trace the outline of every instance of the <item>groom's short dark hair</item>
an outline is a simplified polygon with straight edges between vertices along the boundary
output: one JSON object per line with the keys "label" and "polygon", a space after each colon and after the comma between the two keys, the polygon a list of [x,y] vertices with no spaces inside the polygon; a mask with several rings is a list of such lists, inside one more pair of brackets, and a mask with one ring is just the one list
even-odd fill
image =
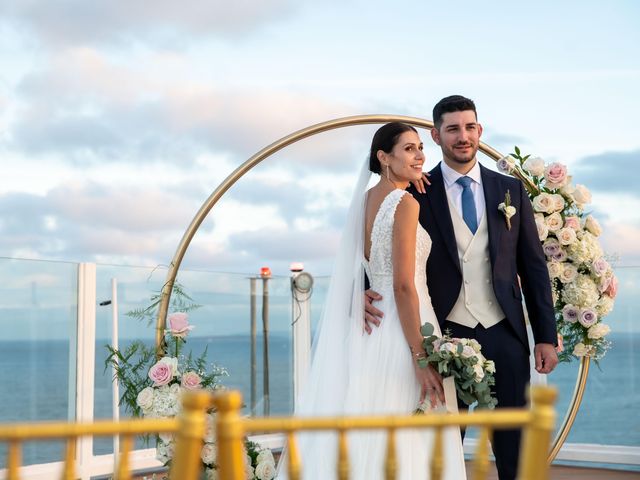
{"label": "groom's short dark hair", "polygon": [[433,119],[436,129],[439,129],[442,123],[442,116],[446,113],[471,110],[473,111],[477,118],[476,106],[472,100],[460,95],[452,95],[442,99],[433,107]]}

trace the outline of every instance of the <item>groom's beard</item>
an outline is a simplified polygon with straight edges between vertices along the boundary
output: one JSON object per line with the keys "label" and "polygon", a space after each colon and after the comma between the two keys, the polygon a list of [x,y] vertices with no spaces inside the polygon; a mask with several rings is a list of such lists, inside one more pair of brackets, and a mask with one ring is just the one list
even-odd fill
{"label": "groom's beard", "polygon": [[[478,150],[478,146],[471,142],[468,142],[463,144],[457,144],[453,147],[444,149],[445,151],[444,153],[452,162],[463,165],[473,162],[476,156]],[[458,147],[467,147],[466,149],[462,149]]]}

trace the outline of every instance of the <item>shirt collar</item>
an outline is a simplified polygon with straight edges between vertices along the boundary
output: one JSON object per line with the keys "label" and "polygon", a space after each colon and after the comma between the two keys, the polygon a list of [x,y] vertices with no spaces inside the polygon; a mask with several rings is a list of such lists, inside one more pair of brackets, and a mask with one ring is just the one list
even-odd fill
{"label": "shirt collar", "polygon": [[[450,167],[443,161],[440,163],[444,181],[446,186],[446,188],[450,188],[460,177],[465,176],[454,170]],[[476,159],[476,162],[474,166],[466,175],[478,184],[482,185],[481,171],[479,163]]]}

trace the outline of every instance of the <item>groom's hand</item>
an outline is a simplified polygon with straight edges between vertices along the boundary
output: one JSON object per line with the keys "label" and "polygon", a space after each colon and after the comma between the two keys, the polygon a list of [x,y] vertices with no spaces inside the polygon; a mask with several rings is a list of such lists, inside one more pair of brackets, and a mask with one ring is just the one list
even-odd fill
{"label": "groom's hand", "polygon": [[544,374],[551,373],[558,363],[558,358],[555,346],[548,343],[540,343],[535,345],[534,351],[535,361],[535,368],[538,373]]}
{"label": "groom's hand", "polygon": [[424,185],[431,185],[431,183],[429,179],[430,174],[426,172],[423,172],[422,175],[421,179],[417,180],[411,182],[414,186],[418,192],[423,194],[426,193],[426,186]]}
{"label": "groom's hand", "polygon": [[383,316],[383,312],[374,307],[372,304],[373,301],[381,300],[382,296],[373,290],[369,289],[364,292],[364,303],[365,309],[364,326],[365,330],[368,334],[372,334],[372,326],[376,327],[380,325],[380,321]]}

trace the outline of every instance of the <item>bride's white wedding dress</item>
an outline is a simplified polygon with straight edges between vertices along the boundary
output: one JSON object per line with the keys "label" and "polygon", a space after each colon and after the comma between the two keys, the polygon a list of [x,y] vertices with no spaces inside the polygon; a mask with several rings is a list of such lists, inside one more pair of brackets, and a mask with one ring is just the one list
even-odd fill
{"label": "bride's white wedding dress", "polygon": [[[340,371],[318,375],[318,370],[328,370],[316,364],[312,368],[312,378],[316,380],[311,398],[303,399],[297,413],[301,415],[366,415],[411,414],[419,403],[420,389],[414,370],[413,361],[400,322],[393,291],[392,236],[396,207],[407,192],[398,189],[389,193],[382,203],[376,215],[372,229],[370,260],[361,259],[373,289],[384,297],[375,306],[385,313],[381,323],[369,336],[363,330],[362,313],[343,320],[350,320],[344,344],[337,338],[332,338],[337,356],[343,347],[345,363]],[[364,430],[348,434],[351,478],[357,480],[374,480],[383,478],[386,443],[386,432]],[[399,431],[396,446],[399,463],[399,480],[428,479],[433,435],[429,430]],[[328,480],[336,477],[336,447],[335,434],[300,434],[300,446],[303,468],[303,478]],[[421,322],[433,324],[436,335],[440,335],[440,329],[428,293],[425,267],[431,246],[430,236],[419,224],[417,229],[415,283],[419,298]],[[451,428],[445,431],[445,480],[459,480],[466,478],[460,433],[459,428]],[[448,388],[447,404],[456,406],[455,389]],[[331,398],[332,391],[326,392],[335,379],[335,395],[342,398]],[[330,355],[317,352],[327,362],[331,361]],[[322,331],[316,341],[322,342],[325,335]]]}

